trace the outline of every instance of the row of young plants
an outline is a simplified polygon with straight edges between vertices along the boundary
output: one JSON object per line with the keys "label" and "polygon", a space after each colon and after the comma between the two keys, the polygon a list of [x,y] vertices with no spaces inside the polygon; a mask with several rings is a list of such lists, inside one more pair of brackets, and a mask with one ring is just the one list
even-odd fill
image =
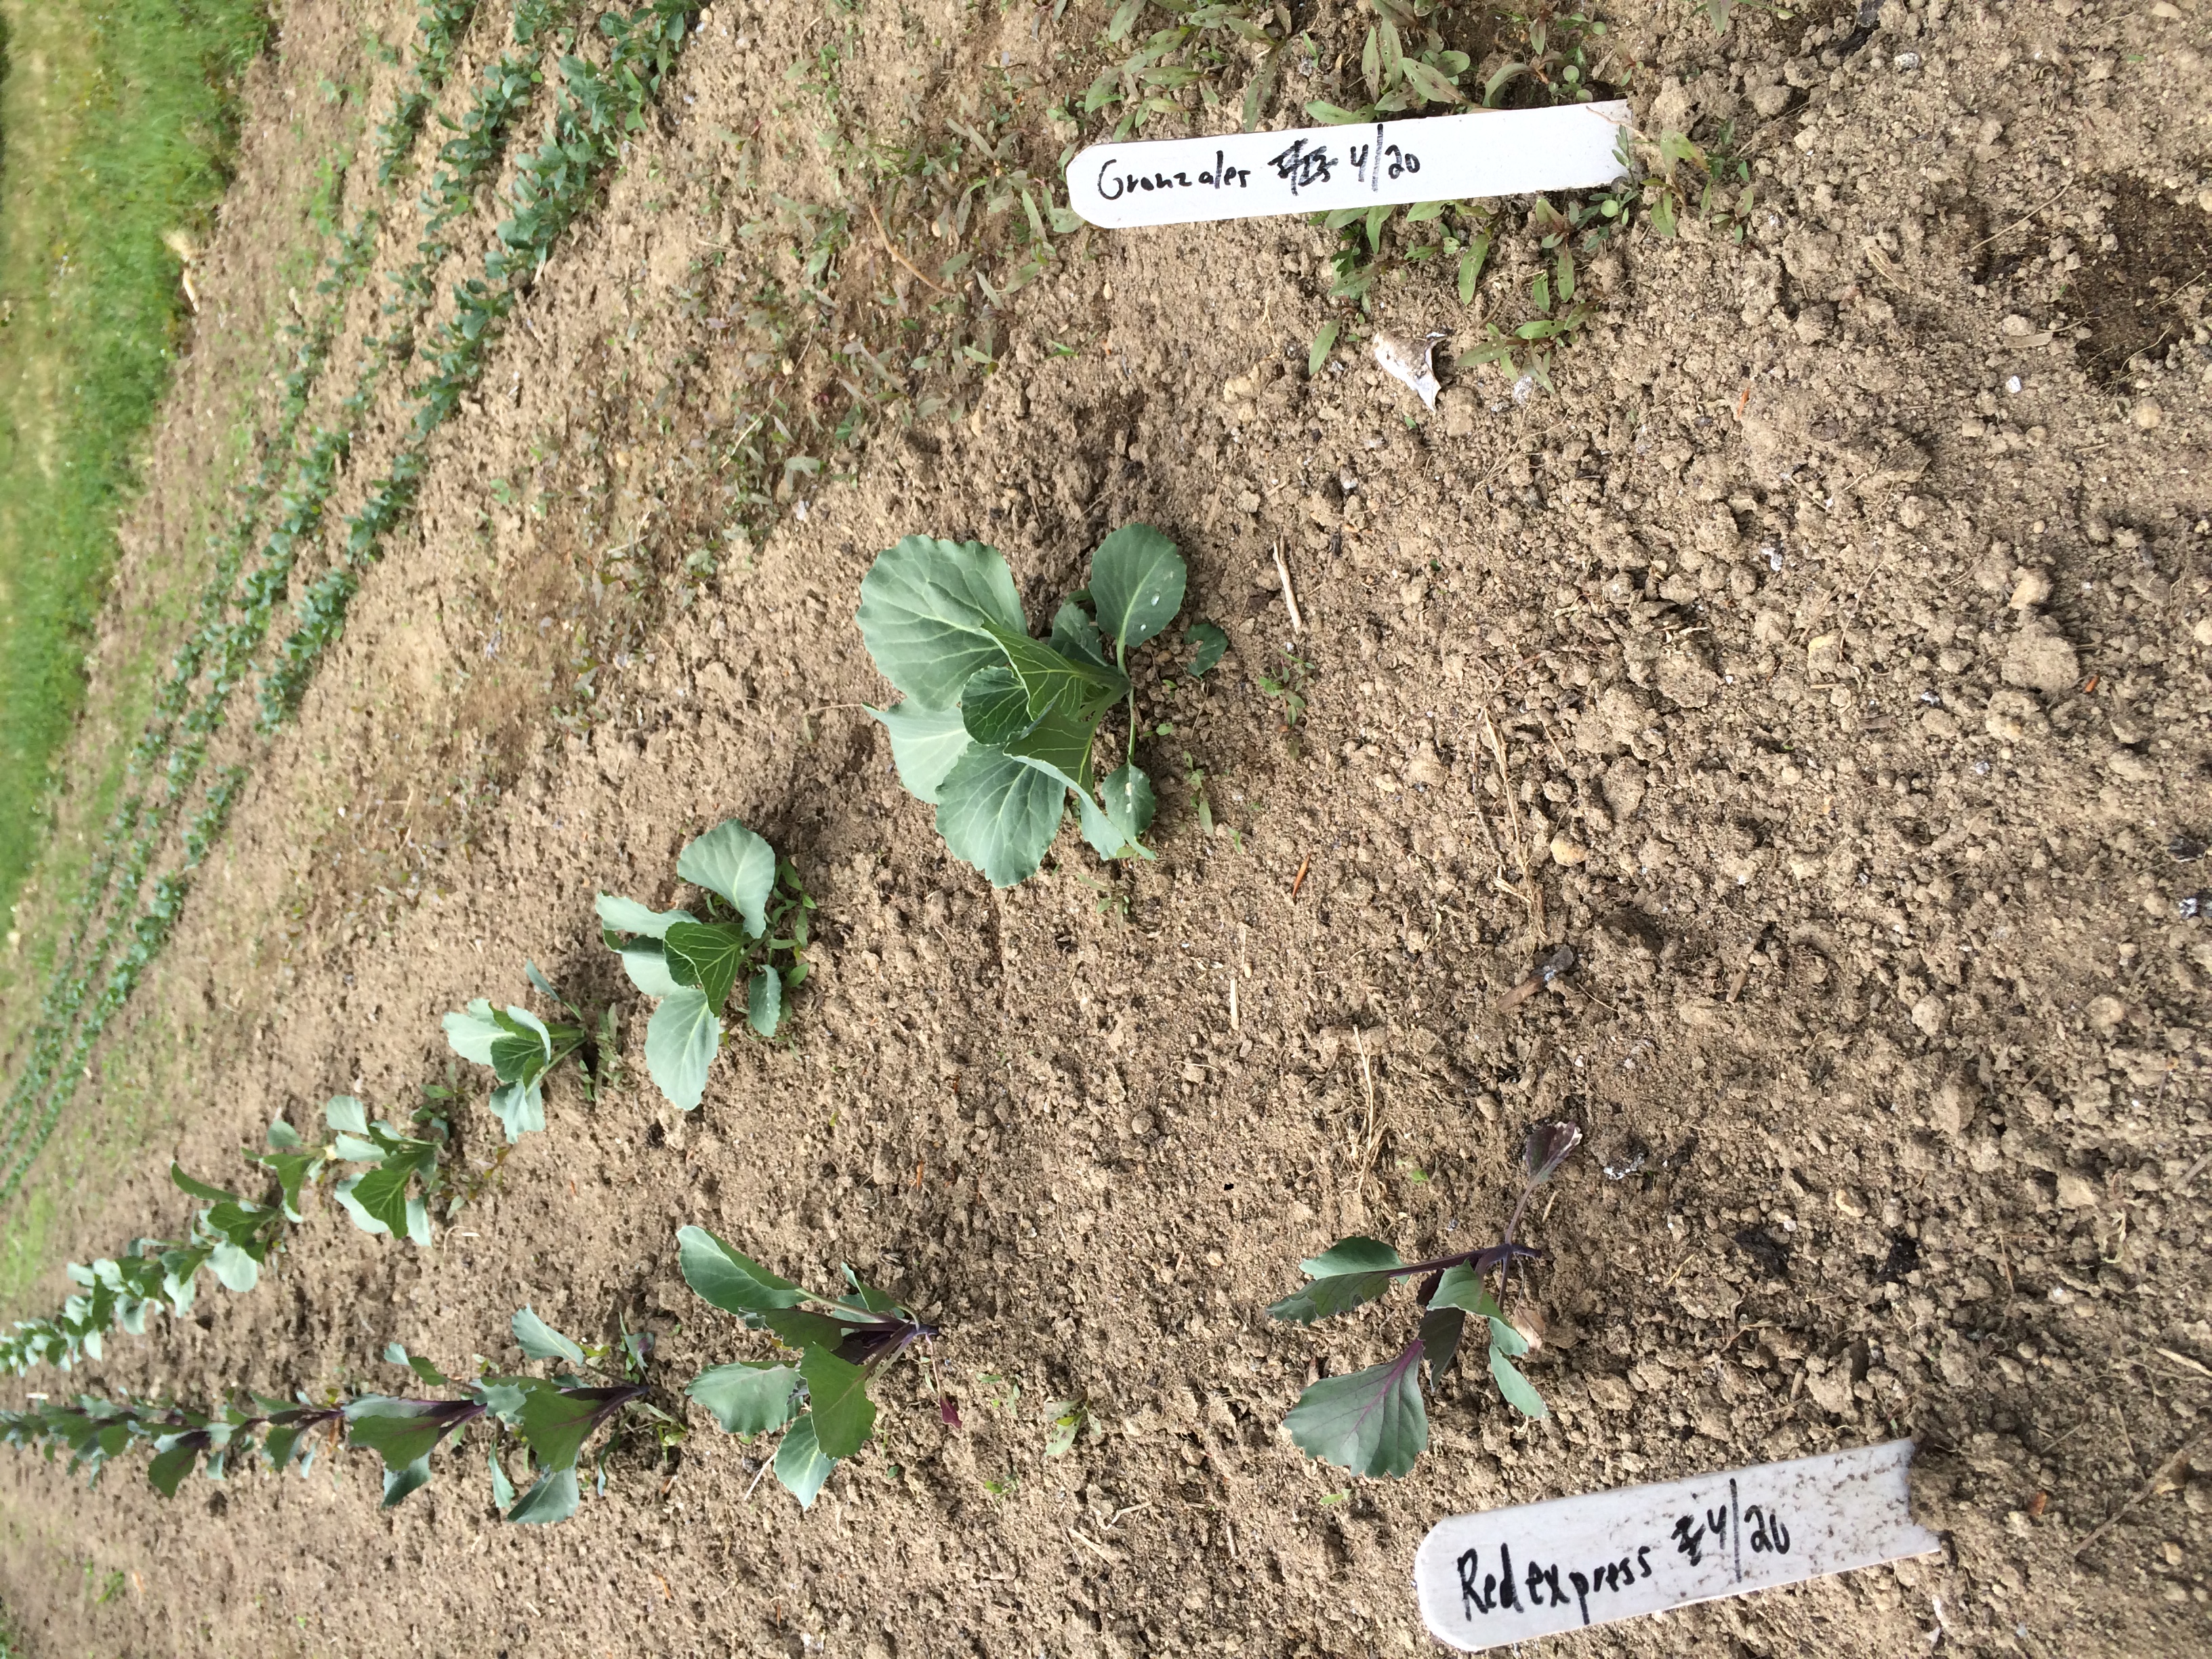
{"label": "row of young plants", "polygon": [[[902,781],[935,805],[948,848],[1003,885],[1032,874],[1073,801],[1079,824],[1103,858],[1144,856],[1152,787],[1134,760],[1138,728],[1129,654],[1158,636],[1181,611],[1188,576],[1178,550],[1159,532],[1139,524],[1114,532],[1096,552],[1088,587],[1063,602],[1047,640],[1032,637],[1005,559],[990,547],[912,536],[881,555],[863,582],[858,625],[876,663],[905,700],[882,711]],[[1276,1319],[1307,1324],[1374,1301],[1401,1279],[1419,1277],[1423,1319],[1415,1337],[1383,1364],[1311,1384],[1285,1421],[1293,1441],[1314,1456],[1373,1475],[1404,1474],[1428,1440],[1422,1375],[1432,1388],[1456,1364],[1468,1317],[1480,1318],[1491,1376],[1516,1409],[1541,1416],[1544,1405],[1516,1365],[1529,1340],[1507,1317],[1501,1293],[1516,1265],[1539,1255],[1516,1238],[1530,1194],[1555,1172],[1579,1138],[1571,1125],[1540,1125],[1523,1151],[1523,1185],[1499,1244],[1408,1264],[1379,1240],[1349,1237],[1303,1264],[1311,1283],[1269,1310]],[[750,1029],[772,1037],[805,974],[811,900],[792,866],[763,837],[730,819],[684,848],[675,872],[695,896],[666,910],[604,892],[594,902],[605,945],[619,953],[633,985],[656,1002],[644,1044],[653,1082],[680,1109],[696,1109],[726,1033],[720,1014],[742,984]],[[337,1161],[362,1166],[336,1188],[356,1226],[430,1244],[432,1205],[454,1185],[439,1169],[444,1124],[434,1137],[368,1121],[358,1102],[342,1097],[325,1111],[334,1137],[315,1150],[283,1130],[279,1199],[256,1207],[179,1176],[180,1185],[216,1202],[194,1234],[263,1250],[280,1218],[297,1219],[301,1188]],[[556,1016],[480,999],[445,1018],[453,1051],[493,1073],[489,1107],[510,1143],[545,1127],[544,1083],[574,1056],[591,1091],[605,1079],[616,1038],[611,1009],[592,1023],[530,965],[529,977]],[[55,1322],[21,1326],[4,1352],[19,1365],[91,1353],[87,1332],[143,1316],[155,1267],[190,1243],[136,1250],[141,1265],[74,1270],[90,1292]],[[850,1434],[841,1429],[825,1443],[787,1437],[776,1462],[803,1497],[819,1455],[842,1455]],[[1107,709],[1126,698],[1129,726],[1123,762],[1100,783],[1091,756]],[[820,1401],[825,1378],[852,1381],[803,1354],[785,1401]],[[788,1304],[739,1306],[785,1339],[822,1328],[787,1318]],[[1226,643],[1219,629],[1201,623],[1184,637],[1199,649],[1188,672],[1206,672]],[[733,1373],[723,1378],[755,1411],[762,1382]],[[743,1262],[743,1283],[758,1287],[758,1264]],[[726,1427],[753,1420],[733,1409]]]}
{"label": "row of young plants", "polygon": [[389,116],[375,128],[377,180],[380,185],[389,187],[412,152],[437,96],[450,75],[455,52],[476,10],[476,0],[425,0],[420,9],[412,73]]}
{"label": "row of young plants", "polygon": [[592,199],[603,178],[642,119],[690,30],[696,0],[652,0],[636,11],[602,13],[597,21],[606,57],[602,64],[570,52],[558,61],[562,82],[547,136],[518,166],[508,207],[484,260],[484,276],[455,285],[453,309],[422,353],[431,375],[415,388],[416,405],[400,453],[371,491],[368,504],[349,522],[347,540],[337,560],[310,585],[298,608],[296,623],[259,688],[258,730],[273,733],[292,716],[324,655],[342,635],[350,602],[367,568],[380,558],[386,537],[410,509],[422,474],[428,441],[479,377],[483,363],[516,298],[543,268],[560,235]]}
{"label": "row of young plants", "polygon": [[[192,626],[156,693],[149,720],[126,762],[125,788],[72,909],[71,929],[54,959],[27,1065],[0,1113],[11,1146],[21,1141],[23,1122],[57,1075],[70,1032],[118,933],[112,926],[88,962],[78,958],[112,890],[118,888],[134,902],[166,819],[189,790],[204,750],[208,721],[185,718],[203,665],[229,638],[234,583],[269,496],[289,468],[296,482],[283,502],[287,514],[297,509],[297,478],[307,458],[293,456],[295,437],[325,369],[344,302],[368,268],[381,221],[373,207],[341,235],[314,289],[320,301],[314,322],[289,317],[279,331],[292,352],[273,428],[258,445],[263,459],[226,525],[210,539],[209,574],[195,600]],[[416,51],[418,62],[441,62],[449,56],[456,20],[430,9],[423,14]],[[149,805],[145,795],[148,777],[159,765],[161,787],[159,800]],[[389,121],[380,130],[388,137],[400,130]],[[405,131],[419,131],[419,115]]]}
{"label": "row of young plants", "polygon": [[[8,1139],[0,1147],[0,1203],[14,1194],[66,1104],[93,1045],[167,939],[195,866],[219,831],[243,785],[243,769],[234,767],[219,778],[185,833],[183,865],[161,879],[141,915],[119,910],[91,964],[66,982],[76,993],[52,1000],[57,1018],[41,1024],[39,1051],[14,1092],[25,1109],[11,1113]],[[173,803],[195,774],[233,690],[245,675],[289,585],[294,564],[319,531],[323,507],[354,428],[386,366],[410,353],[416,319],[432,292],[428,273],[443,248],[426,236],[414,264],[397,279],[398,319],[380,340],[373,338],[352,393],[340,407],[338,423],[317,431],[242,600],[240,618],[220,629],[223,650],[204,701],[186,723],[191,739],[172,757],[167,796]],[[410,502],[422,465],[422,440],[448,413],[480,364],[483,330],[471,309],[483,285],[470,283],[459,291],[462,311],[430,353],[434,375],[413,423],[413,440],[348,524],[344,563],[314,584],[261,688],[262,730],[268,731],[295,702],[339,623],[356,568],[370,560]],[[537,76],[533,60],[506,53],[489,69],[448,145],[422,205],[434,230],[465,210],[498,159],[520,108],[518,82]],[[521,0],[514,18],[517,45],[537,42],[565,9],[560,0]],[[164,818],[147,822],[123,866],[123,891],[135,896],[157,847]],[[127,926],[131,943],[61,1058],[83,995]],[[635,18],[611,15],[602,22],[618,42],[636,35]],[[425,27],[452,15],[435,9],[425,14]],[[50,1090],[42,1112],[27,1108]]]}
{"label": "row of young plants", "polygon": [[[300,1392],[290,1401],[246,1391],[204,1408],[88,1392],[0,1414],[0,1438],[56,1455],[96,1482],[106,1462],[131,1450],[149,1449],[149,1480],[168,1497],[199,1467],[214,1480],[258,1465],[308,1473],[318,1442],[375,1452],[384,1462],[383,1506],[392,1506],[431,1480],[430,1455],[450,1437],[480,1425],[494,1507],[513,1523],[551,1523],[572,1516],[581,1499],[577,1466],[602,1425],[617,1425],[597,1458],[603,1490],[607,1461],[631,1432],[648,1433],[664,1451],[685,1437],[682,1404],[657,1372],[651,1336],[623,1329],[616,1343],[590,1347],[552,1328],[526,1306],[510,1322],[513,1337],[527,1358],[566,1367],[542,1378],[494,1370],[479,1357],[476,1377],[459,1382],[395,1342],[383,1356],[446,1397]],[[839,1462],[863,1451],[879,1425],[872,1385],[902,1353],[918,1351],[945,1429],[961,1428],[960,1413],[936,1371],[933,1345],[942,1330],[845,1267],[846,1290],[832,1296],[808,1291],[695,1224],[677,1233],[679,1269],[696,1295],[775,1343],[766,1357],[726,1360],[693,1376],[682,1393],[740,1438],[779,1435],[772,1465],[785,1489],[810,1507]],[[1469,1316],[1483,1321],[1490,1371],[1508,1404],[1531,1418],[1547,1415],[1542,1401],[1514,1363],[1531,1344],[1508,1318],[1502,1298],[1516,1263],[1541,1256],[1513,1237],[1530,1200],[1580,1139],[1574,1125],[1553,1123],[1533,1129],[1522,1152],[1522,1186],[1499,1243],[1409,1265],[1378,1240],[1351,1237],[1303,1264],[1310,1283],[1267,1310],[1275,1320],[1302,1324],[1353,1310],[1417,1274],[1424,1313],[1417,1334],[1383,1364],[1310,1384],[1285,1420],[1292,1441],[1310,1456],[1370,1476],[1406,1474],[1428,1443],[1423,1372],[1433,1391],[1457,1363]],[[326,1152],[293,1146],[262,1157],[279,1173],[283,1209],[252,1206],[173,1172],[180,1185],[213,1200],[191,1239],[133,1269],[103,1262],[88,1287],[142,1325],[157,1295],[188,1309],[192,1277],[204,1262],[232,1290],[252,1287],[278,1215],[291,1217]],[[1086,1413],[1079,1402],[1064,1402],[1048,1452],[1070,1450]],[[524,1448],[526,1490],[520,1492],[501,1452],[509,1434]]]}
{"label": "row of young plants", "polygon": [[293,363],[283,379],[276,419],[255,476],[241,491],[229,520],[210,538],[209,574],[195,600],[191,631],[173,659],[155,696],[149,719],[126,761],[125,789],[72,908],[70,927],[53,961],[26,1064],[0,1112],[11,1154],[48,1087],[64,1072],[64,1054],[76,1019],[120,933],[113,919],[88,957],[82,954],[112,893],[135,898],[169,817],[189,790],[205,749],[206,723],[191,706],[192,690],[211,655],[219,655],[231,635],[226,616],[246,551],[277,480],[292,468],[293,487],[280,494],[280,512],[287,515],[297,511],[302,476],[292,456],[295,438],[326,363],[342,298],[359,283],[374,247],[376,220],[367,215],[339,243],[316,290],[327,303],[315,325],[289,324],[284,337],[292,343]]}
{"label": "row of young plants", "polygon": [[[53,1456],[66,1451],[69,1470],[96,1481],[107,1462],[132,1451],[149,1450],[149,1480],[167,1497],[198,1469],[217,1481],[255,1466],[307,1474],[320,1448],[368,1449],[383,1461],[383,1507],[392,1508],[431,1480],[430,1456],[450,1438],[475,1437],[484,1452],[492,1504],[508,1522],[545,1525],[568,1518],[581,1501],[578,1470],[586,1447],[603,1425],[616,1425],[596,1459],[602,1489],[608,1460],[629,1436],[641,1435],[665,1451],[684,1438],[684,1397],[706,1408],[724,1430],[744,1437],[780,1434],[773,1464],[781,1483],[810,1506],[837,1463],[866,1446],[878,1420],[870,1387],[899,1356],[917,1349],[937,1383],[929,1349],[939,1330],[848,1269],[844,1292],[819,1295],[779,1276],[696,1225],[678,1234],[680,1267],[688,1284],[708,1304],[777,1339],[776,1358],[727,1361],[696,1375],[678,1396],[656,1378],[652,1336],[623,1329],[611,1345],[586,1345],[550,1327],[527,1305],[514,1316],[509,1332],[526,1358],[556,1367],[545,1377],[495,1370],[479,1358],[475,1377],[458,1380],[396,1342],[383,1355],[445,1397],[301,1392],[291,1401],[246,1391],[206,1408],[88,1392],[0,1414],[0,1439]],[[523,1490],[513,1477],[510,1436],[524,1452]],[[957,1426],[957,1407],[937,1389],[941,1419]]]}
{"label": "row of young plants", "polygon": [[[249,1156],[276,1177],[277,1192],[257,1204],[172,1170],[177,1186],[214,1203],[181,1240],[136,1239],[117,1256],[67,1268],[79,1290],[56,1315],[16,1322],[0,1343],[0,1364],[20,1375],[36,1366],[100,1358],[111,1332],[143,1333],[146,1313],[163,1297],[180,1316],[191,1305],[196,1273],[205,1265],[228,1290],[249,1290],[287,1223],[299,1223],[301,1191],[341,1164],[356,1166],[335,1188],[336,1199],[360,1230],[430,1246],[435,1212],[448,1219],[483,1191],[521,1135],[546,1128],[544,1087],[566,1064],[590,1101],[616,1076],[617,1031],[611,1006],[593,1019],[526,961],[524,973],[550,1012],[477,999],[444,1018],[444,1032],[455,1055],[492,1073],[487,1103],[507,1144],[479,1170],[452,1163],[451,1083],[428,1085],[423,1103],[401,1123],[371,1118],[357,1098],[337,1096],[325,1108],[329,1139],[310,1146],[289,1123],[272,1124],[267,1150]],[[605,946],[618,952],[633,984],[659,1002],[646,1042],[655,1083],[687,1109],[697,1105],[708,1066],[726,1036],[720,1014],[738,986],[744,985],[747,1026],[763,1040],[778,1035],[792,994],[807,979],[811,896],[764,840],[733,819],[716,826],[682,849],[677,874],[696,889],[687,907],[657,913],[633,900],[599,895]]]}

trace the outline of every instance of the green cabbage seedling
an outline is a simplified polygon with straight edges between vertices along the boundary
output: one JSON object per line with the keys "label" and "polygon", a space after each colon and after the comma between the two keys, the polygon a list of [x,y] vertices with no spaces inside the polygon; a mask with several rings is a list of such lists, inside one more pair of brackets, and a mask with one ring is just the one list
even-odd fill
{"label": "green cabbage seedling", "polygon": [[[951,852],[999,886],[1012,886],[1035,872],[1060,826],[1072,793],[1083,835],[1102,858],[1152,857],[1140,841],[1155,813],[1152,784],[1134,763],[1135,696],[1127,670],[1130,653],[1165,629],[1182,606],[1188,573],[1175,544],[1152,526],[1133,523],[1111,532],[1093,555],[1090,586],[1061,603],[1047,641],[1032,638],[1008,566],[995,548],[911,535],[878,556],[863,583],[856,622],[878,671],[904,696],[899,703],[868,712],[886,726],[900,778],[910,793],[936,807],[936,826]],[[1101,780],[1093,770],[1092,744],[1106,712],[1127,699],[1129,737],[1122,763]]]}
{"label": "green cabbage seedling", "polygon": [[744,985],[748,1022],[760,1037],[774,1037],[786,1017],[787,993],[797,990],[808,974],[809,913],[816,907],[789,862],[780,859],[767,842],[732,817],[687,844],[678,860],[678,876],[700,890],[699,915],[681,908],[658,913],[631,899],[600,893],[595,903],[607,945],[621,955],[626,972],[640,991],[659,1000],[646,1031],[647,1062],[653,1081],[672,1104],[688,1113],[701,1103],[709,1066],[724,1037],[720,1012],[738,985]]}
{"label": "green cabbage seedling", "polygon": [[492,1068],[496,1083],[488,1103],[513,1146],[523,1133],[545,1129],[543,1082],[566,1058],[577,1054],[587,1100],[595,1095],[596,1075],[593,1062],[599,1052],[612,1048],[612,1008],[604,1012],[598,1042],[593,1041],[582,1010],[562,999],[532,962],[525,962],[526,974],[533,986],[574,1022],[546,1021],[517,1006],[497,1008],[486,999],[474,999],[465,1010],[447,1013],[442,1023],[450,1047],[464,1060]]}

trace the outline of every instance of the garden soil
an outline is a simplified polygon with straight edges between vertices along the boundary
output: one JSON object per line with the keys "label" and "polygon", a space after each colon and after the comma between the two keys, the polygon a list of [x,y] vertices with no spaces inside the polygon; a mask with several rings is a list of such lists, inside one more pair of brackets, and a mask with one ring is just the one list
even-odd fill
{"label": "garden soil", "polygon": [[[365,1237],[324,1196],[256,1292],[202,1298],[64,1382],[206,1400],[227,1389],[402,1388],[384,1348],[511,1364],[517,1307],[595,1341],[649,1330],[663,1385],[766,1348],[684,1287],[672,1240],[691,1223],[816,1285],[849,1264],[929,1313],[962,1425],[944,1425],[918,1365],[886,1377],[882,1436],[804,1512],[699,1410],[676,1451],[625,1441],[566,1525],[503,1525],[475,1441],[390,1512],[365,1455],[157,1496],[126,1466],[89,1489],[27,1455],[1,1461],[0,1584],[30,1654],[107,1655],[1388,1656],[1426,1649],[1408,1586],[1414,1547],[1439,1516],[1911,1435],[1914,1507],[1941,1555],[1552,1640],[1559,1653],[2184,1655],[2212,1644],[2212,1329],[2207,1267],[2212,780],[2212,368],[2202,302],[2212,212],[2212,88],[2203,4],[1887,4],[1867,17],[1655,8],[1605,44],[1643,125],[1729,145],[1756,185],[1663,240],[1644,222],[1580,270],[1589,320],[1542,378],[1493,366],[1450,372],[1434,412],[1376,368],[1360,328],[1310,375],[1337,237],[1296,219],[1072,237],[1036,282],[939,299],[918,279],[947,252],[910,212],[877,226],[854,201],[832,280],[975,346],[945,407],[785,476],[744,520],[715,459],[766,381],[829,405],[858,364],[830,328],[762,348],[760,284],[799,270],[771,198],[835,209],[807,77],[835,75],[844,121],[930,132],[1008,100],[1025,164],[1052,176],[1062,142],[1041,110],[1090,82],[1103,9],[754,9],[721,0],[605,199],[560,248],[434,451],[417,523],[368,579],[296,724],[265,753],[158,969],[111,1035],[73,1111],[150,1093],[165,1125],[120,1181],[71,1191],[56,1238],[80,1261],[188,1221],[167,1165],[234,1182],[273,1116],[313,1130],[334,1092],[404,1115],[450,1072],[438,1021],[471,996],[525,1001],[524,959],[621,1023],[622,1082],[589,1102],[572,1079],[430,1250]],[[1140,519],[1173,536],[1231,653],[1194,680],[1176,635],[1147,654],[1138,751],[1163,798],[1152,860],[1103,867],[1068,830],[1035,880],[998,892],[949,857],[861,705],[886,698],[852,621],[871,557],[912,531],[1000,547],[1041,623],[1110,526]],[[1425,1454],[1401,1480],[1356,1480],[1304,1458],[1279,1425],[1305,1382],[1373,1362],[1411,1334],[1408,1295],[1309,1330],[1266,1318],[1308,1254],[1353,1232],[1424,1255],[1496,1236],[1528,1124],[1564,1116],[1586,1136],[1525,1230],[1547,1256],[1515,1280],[1547,1420],[1517,1419],[1478,1366],[1442,1383]],[[644,1080],[642,1006],[597,935],[595,890],[672,902],[678,848],[733,814],[789,856],[820,906],[789,1038],[732,1040],[688,1117]],[[295,0],[201,286],[223,303],[296,161],[281,119],[351,47],[333,6]],[[1471,308],[1449,263],[1385,259],[1372,325],[1461,352],[1528,316],[1544,224],[1515,202]],[[482,1170],[502,1141],[465,1069],[455,1156]],[[1298,21],[1357,56],[1364,15],[1322,6]],[[1047,1457],[1048,1401],[1087,1402],[1077,1445]],[[178,401],[155,453],[187,457],[198,407]],[[139,522],[124,576],[181,550]]]}

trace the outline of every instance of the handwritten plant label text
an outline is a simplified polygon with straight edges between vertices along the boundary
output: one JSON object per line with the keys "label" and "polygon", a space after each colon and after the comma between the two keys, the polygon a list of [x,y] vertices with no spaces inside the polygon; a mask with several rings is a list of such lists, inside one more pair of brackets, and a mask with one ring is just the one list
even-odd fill
{"label": "handwritten plant label text", "polygon": [[1936,1551],[1941,1540],[1911,1520],[1906,1480],[1913,1442],[1900,1440],[1820,1456],[1446,1519],[1429,1533],[1416,1557],[1414,1580],[1424,1622],[1437,1638],[1468,1652]]}
{"label": "handwritten plant label text", "polygon": [[1202,138],[1100,144],[1080,152],[1069,164],[1066,180],[1072,208],[1093,225],[1117,228],[1430,201],[1504,196],[1604,185],[1621,176],[1620,140],[1631,119],[1627,103],[1610,102]]}

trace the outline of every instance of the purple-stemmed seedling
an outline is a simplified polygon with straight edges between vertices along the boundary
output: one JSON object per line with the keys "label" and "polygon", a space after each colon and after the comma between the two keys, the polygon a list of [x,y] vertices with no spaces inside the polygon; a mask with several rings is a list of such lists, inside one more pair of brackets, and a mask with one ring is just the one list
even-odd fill
{"label": "purple-stemmed seedling", "polygon": [[1523,1182],[1498,1244],[1408,1264],[1389,1246],[1375,1239],[1352,1236],[1301,1264],[1311,1282],[1267,1310],[1274,1319],[1305,1325],[1356,1308],[1381,1296],[1398,1279],[1421,1274],[1419,1294],[1425,1311],[1419,1333],[1402,1350],[1382,1364],[1310,1384],[1285,1420],[1294,1443],[1310,1455],[1364,1474],[1395,1477],[1408,1471],[1427,1443],[1428,1425],[1419,1373],[1425,1358],[1432,1387],[1455,1364],[1468,1314],[1487,1320],[1489,1368],[1507,1402],[1532,1419],[1548,1415],[1544,1402],[1512,1362],[1527,1352],[1530,1343],[1505,1317],[1504,1308],[1486,1281],[1496,1273],[1500,1292],[1515,1261],[1540,1260],[1543,1254],[1515,1238],[1532,1196],[1556,1171],[1582,1138],[1578,1126],[1559,1121],[1533,1127],[1522,1153]]}

